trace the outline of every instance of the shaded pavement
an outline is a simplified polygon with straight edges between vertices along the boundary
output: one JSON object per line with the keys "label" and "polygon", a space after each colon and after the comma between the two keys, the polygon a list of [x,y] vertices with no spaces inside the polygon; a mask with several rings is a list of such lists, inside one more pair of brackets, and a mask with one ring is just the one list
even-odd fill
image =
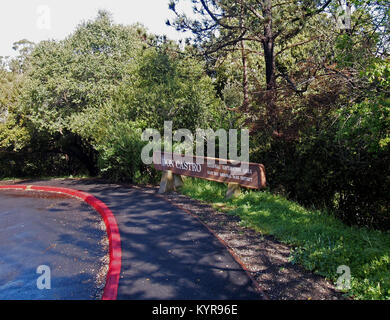
{"label": "shaded pavement", "polygon": [[101,183],[96,180],[78,180],[67,179],[63,180],[37,181],[24,181],[20,184],[30,184],[54,186],[76,189],[90,193],[105,203],[115,215],[120,231],[122,250],[122,266],[117,299],[194,299],[198,300],[209,299],[262,299],[261,295],[254,290],[252,282],[246,273],[233,258],[228,251],[198,220],[161,198],[153,194],[143,192],[134,188],[111,184]]}
{"label": "shaded pavement", "polygon": [[[88,205],[81,201],[67,196],[30,191],[0,190],[0,300],[77,299],[96,299],[101,297],[104,282],[104,278],[98,279],[100,273],[105,274],[104,267],[104,259],[108,252],[108,242],[103,222],[99,214]],[[37,283],[51,286],[44,289],[38,289]],[[46,268],[37,273],[38,266]],[[49,275],[50,280],[44,280]]]}

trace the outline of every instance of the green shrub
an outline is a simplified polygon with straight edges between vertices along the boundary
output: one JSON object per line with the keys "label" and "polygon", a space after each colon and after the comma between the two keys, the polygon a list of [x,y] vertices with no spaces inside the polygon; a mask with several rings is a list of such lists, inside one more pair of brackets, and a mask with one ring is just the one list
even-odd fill
{"label": "green shrub", "polygon": [[143,164],[141,157],[142,148],[147,144],[141,140],[141,136],[142,130],[139,123],[128,121],[126,122],[119,122],[108,126],[105,136],[97,146],[99,157],[98,163],[102,176],[114,181],[125,181],[136,182],[146,181],[152,178],[152,169]]}
{"label": "green shrub", "polygon": [[345,138],[340,140],[336,130],[316,134],[307,134],[296,142],[272,140],[266,148],[251,152],[251,161],[265,164],[268,184],[271,190],[277,191],[307,207],[325,208],[336,213],[341,220],[350,225],[364,226],[384,230],[390,230],[390,168],[390,150],[389,146],[373,152],[367,149],[364,141],[359,142],[358,136],[355,140]]}

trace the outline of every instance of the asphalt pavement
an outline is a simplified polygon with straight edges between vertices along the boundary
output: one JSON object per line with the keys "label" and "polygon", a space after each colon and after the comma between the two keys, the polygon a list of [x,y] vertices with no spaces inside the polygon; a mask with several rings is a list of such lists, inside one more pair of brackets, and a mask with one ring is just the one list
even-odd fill
{"label": "asphalt pavement", "polygon": [[114,214],[119,227],[122,251],[122,265],[118,291],[118,299],[147,300],[191,300],[262,299],[261,294],[255,291],[251,280],[243,269],[230,254],[226,247],[211,234],[197,219],[158,196],[130,186],[124,186],[99,182],[95,180],[79,180],[67,179],[65,180],[35,181],[25,181],[21,184],[29,184],[71,188],[90,193],[105,203]]}
{"label": "asphalt pavement", "polygon": [[98,287],[105,284],[96,277],[106,264],[102,261],[108,252],[106,231],[100,215],[89,206],[80,200],[60,195],[29,191],[20,191],[0,190],[0,300],[73,299],[98,299],[103,289]]}

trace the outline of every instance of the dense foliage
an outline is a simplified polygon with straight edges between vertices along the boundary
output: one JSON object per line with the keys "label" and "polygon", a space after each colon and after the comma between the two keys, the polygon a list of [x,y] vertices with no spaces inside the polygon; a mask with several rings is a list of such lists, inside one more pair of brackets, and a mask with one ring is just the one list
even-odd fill
{"label": "dense foliage", "polygon": [[[188,30],[194,34],[187,42],[208,57],[210,68],[216,69],[217,89],[229,107],[237,112],[251,130],[251,161],[265,163],[270,190],[278,191],[309,206],[326,207],[335,212],[347,223],[385,229],[390,229],[389,210],[390,206],[389,99],[389,1],[360,0],[347,2],[347,6],[341,7],[339,1],[309,1],[301,2],[277,0],[249,0],[193,1],[196,17],[189,17],[177,9],[180,0],[171,1],[171,8],[177,15],[176,20],[167,22],[180,30]],[[241,99],[231,100],[232,94]]]}
{"label": "dense foliage", "polygon": [[[268,223],[262,203],[270,194],[251,193],[237,201],[236,211],[250,226],[267,228],[287,242],[300,245],[302,251],[296,251],[295,260],[328,276],[334,264],[358,254],[353,241],[365,243],[355,229],[349,229],[339,221],[359,227],[390,230],[390,4],[388,0],[351,0],[342,8],[339,1],[231,0],[192,0],[195,14],[189,17],[179,11],[181,0],[171,0],[169,6],[177,16],[175,20],[166,22],[179,30],[193,32],[184,45],[150,34],[140,25],[127,26],[115,24],[107,12],[99,12],[97,18],[80,24],[66,39],[58,41],[44,41],[34,44],[24,39],[13,44],[19,55],[13,59],[0,57],[0,178],[80,174],[99,175],[117,181],[156,182],[160,175],[151,167],[141,162],[140,153],[146,142],[141,139],[141,133],[147,128],[154,128],[162,133],[164,121],[173,121],[173,129],[186,128],[193,132],[198,128],[251,129],[250,161],[265,164],[269,189],[308,207],[321,208],[340,219],[306,211],[275,198],[276,208],[284,208],[289,219],[297,219],[300,224],[298,229]],[[389,297],[388,279],[378,279],[389,271],[388,255],[382,255],[383,247],[379,244],[380,252],[365,253],[355,267],[359,272],[353,292],[360,297]],[[324,238],[314,231],[317,219],[321,227],[329,222],[329,234],[331,246],[327,249]],[[389,242],[376,231],[371,233],[368,242]],[[306,230],[310,235],[308,242],[299,237]],[[385,290],[372,287],[387,280]],[[349,236],[348,241],[339,238],[340,232]],[[372,275],[366,282],[359,281],[367,274]],[[300,225],[308,225],[309,229],[301,229]]]}
{"label": "dense foliage", "polygon": [[389,5],[388,1],[354,0],[342,9],[338,1],[225,0],[217,1],[193,0],[194,14],[191,18],[181,13],[177,1],[170,2],[170,8],[177,14],[177,20],[167,22],[179,30],[190,30],[194,36],[188,39],[184,48],[169,40],[151,35],[140,25],[127,26],[115,24],[107,12],[99,12],[97,19],[82,23],[65,40],[41,42],[35,45],[26,40],[16,42],[14,48],[20,53],[16,59],[1,59],[0,100],[0,177],[57,174],[99,174],[117,181],[156,181],[158,174],[140,161],[140,151],[146,142],[141,140],[141,132],[148,127],[162,131],[164,121],[173,121],[174,129],[185,128],[193,131],[197,128],[249,128],[251,132],[250,161],[265,163],[270,189],[297,200],[304,205],[328,208],[347,223],[389,230],[390,184],[390,120]]}

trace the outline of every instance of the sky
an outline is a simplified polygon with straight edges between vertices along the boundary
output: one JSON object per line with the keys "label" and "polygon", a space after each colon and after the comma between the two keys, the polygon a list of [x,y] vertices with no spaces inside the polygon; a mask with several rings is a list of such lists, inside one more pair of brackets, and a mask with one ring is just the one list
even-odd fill
{"label": "sky", "polygon": [[[99,9],[105,9],[111,12],[115,23],[128,24],[140,22],[149,29],[150,32],[161,35],[165,33],[170,39],[177,40],[185,37],[182,32],[178,32],[172,27],[166,26],[165,22],[167,18],[171,18],[175,15],[168,8],[169,0],[2,0],[0,8],[0,28],[1,32],[0,43],[0,56],[14,56],[15,52],[12,48],[12,44],[19,40],[26,39],[37,43],[42,40],[53,39],[60,40],[71,34],[78,24],[84,21],[95,18]],[[179,8],[189,13],[191,12],[191,0],[182,0],[183,4]]]}

